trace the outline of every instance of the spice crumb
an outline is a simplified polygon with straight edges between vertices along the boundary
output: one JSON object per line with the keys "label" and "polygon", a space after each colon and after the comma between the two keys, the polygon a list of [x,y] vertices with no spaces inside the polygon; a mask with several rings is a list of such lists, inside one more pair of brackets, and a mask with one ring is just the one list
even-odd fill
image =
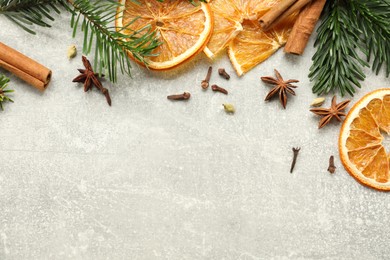
{"label": "spice crumb", "polygon": [[67,55],[68,59],[72,59],[72,58],[76,57],[77,53],[77,49],[75,45],[72,45],[68,47],[68,50]]}
{"label": "spice crumb", "polygon": [[224,103],[226,104],[223,104],[225,112],[228,113],[233,114],[235,113],[235,109],[234,105],[228,103]]}
{"label": "spice crumb", "polygon": [[313,107],[318,107],[322,105],[323,105],[324,101],[325,103],[325,98],[321,97],[317,98],[315,98],[312,102],[310,106]]}

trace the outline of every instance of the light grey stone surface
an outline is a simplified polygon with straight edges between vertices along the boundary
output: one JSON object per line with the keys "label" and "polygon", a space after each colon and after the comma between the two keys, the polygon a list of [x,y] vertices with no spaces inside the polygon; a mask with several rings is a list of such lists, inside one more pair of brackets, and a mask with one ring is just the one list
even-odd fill
{"label": "light grey stone surface", "polygon": [[[317,129],[318,118],[309,112],[309,105],[314,98],[307,75],[314,49],[310,46],[303,57],[288,57],[281,51],[240,79],[235,75],[227,57],[222,57],[213,64],[214,68],[225,67],[232,77],[228,82],[214,73],[211,81],[230,90],[229,96],[201,90],[200,84],[210,63],[203,54],[183,68],[173,72],[153,73],[134,66],[133,77],[120,76],[116,85],[105,82],[112,96],[113,106],[108,107],[103,96],[96,91],[84,93],[81,86],[70,82],[82,67],[80,55],[69,62],[66,56],[67,47],[73,43],[81,47],[81,35],[72,40],[68,17],[61,15],[51,29],[38,29],[38,36],[31,36],[0,16],[0,40],[53,69],[53,82],[43,94],[13,77],[10,86],[14,88],[14,104],[6,103],[4,111],[0,113],[0,259],[281,259],[389,259],[390,255],[390,195],[366,188],[357,183],[341,166],[338,155],[337,141],[340,125],[335,123],[321,130]],[[289,99],[287,110],[283,110],[277,100],[263,102],[270,87],[260,82],[260,76],[273,75],[273,68],[278,68],[285,78],[296,78],[300,80],[297,96]],[[390,87],[390,81],[382,72],[378,77],[367,69],[367,79],[352,101],[356,101],[366,93],[377,88]],[[166,95],[190,91],[193,97],[187,102],[169,102]],[[292,156],[291,147],[302,147],[294,174],[289,173]],[[233,103],[238,111],[233,116],[225,114],[221,104],[225,102]],[[331,176],[327,170],[329,155],[335,155],[337,172]],[[330,104],[330,93],[325,104]]]}

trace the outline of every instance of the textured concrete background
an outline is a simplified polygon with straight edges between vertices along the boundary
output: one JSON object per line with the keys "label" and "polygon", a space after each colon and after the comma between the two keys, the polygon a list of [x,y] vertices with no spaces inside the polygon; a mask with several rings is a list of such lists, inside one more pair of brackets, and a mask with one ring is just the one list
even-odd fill
{"label": "textured concrete background", "polygon": [[[226,56],[213,63],[214,69],[224,66],[233,77],[227,82],[214,73],[211,81],[227,88],[230,92],[229,96],[201,90],[200,84],[210,63],[203,55],[178,71],[166,73],[153,73],[134,67],[133,78],[121,75],[116,86],[105,81],[113,100],[113,107],[108,107],[103,96],[95,90],[84,94],[82,86],[70,82],[82,67],[80,55],[70,62],[66,57],[67,46],[74,43],[81,47],[81,35],[72,40],[68,17],[64,15],[54,23],[53,29],[38,29],[38,36],[31,36],[0,16],[0,40],[53,69],[54,79],[43,94],[13,77],[10,86],[14,88],[14,104],[5,103],[5,111],[0,113],[0,259],[280,259],[390,259],[389,195],[366,188],[357,183],[340,165],[337,146],[339,124],[334,123],[321,130],[317,129],[318,118],[309,112],[309,105],[314,97],[307,76],[314,50],[309,47],[304,57],[289,57],[280,52],[240,79],[235,76]],[[262,100],[271,88],[260,81],[260,76],[273,75],[273,68],[278,68],[285,78],[296,78],[300,80],[297,96],[289,99],[287,110],[283,110],[277,100],[267,103]],[[357,100],[366,93],[377,88],[390,86],[390,80],[382,73],[377,77],[367,70],[367,79],[353,101]],[[169,102],[166,95],[190,90],[193,96],[189,102]],[[292,156],[291,147],[302,147],[294,174],[289,173]],[[232,116],[225,114],[221,105],[224,101],[234,103],[238,112]],[[331,176],[327,170],[329,155],[336,155],[337,172]],[[325,105],[330,103],[330,94]]]}

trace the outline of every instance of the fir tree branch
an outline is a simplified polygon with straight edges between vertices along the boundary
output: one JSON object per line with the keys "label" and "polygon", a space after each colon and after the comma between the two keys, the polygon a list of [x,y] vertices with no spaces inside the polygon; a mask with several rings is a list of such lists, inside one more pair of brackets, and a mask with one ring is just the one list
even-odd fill
{"label": "fir tree branch", "polygon": [[6,89],[10,80],[6,76],[2,75],[0,75],[0,109],[4,111],[2,102],[3,103],[5,101],[13,102],[13,100],[6,95],[6,93],[10,93],[14,90]]}
{"label": "fir tree branch", "polygon": [[35,31],[30,28],[31,26],[36,25],[43,27],[51,27],[47,20],[54,21],[51,11],[55,11],[59,15],[60,11],[57,6],[60,4],[63,6],[66,6],[66,0],[0,0],[0,13],[22,28],[28,32],[32,34],[36,34]]}
{"label": "fir tree branch", "polygon": [[[317,49],[312,59],[313,63],[311,67],[309,76],[311,81],[315,81],[313,88],[313,92],[319,95],[337,91],[343,96],[347,93],[351,95],[355,93],[356,87],[361,88],[360,82],[366,78],[362,68],[371,64],[373,70],[378,74],[383,64],[387,65],[386,74],[389,77],[390,63],[390,47],[389,43],[390,35],[390,0],[335,0],[333,1],[328,1],[323,16],[322,22],[317,31],[318,32],[315,44]],[[367,58],[367,62],[363,61],[358,51],[362,52]]]}
{"label": "fir tree branch", "polygon": [[352,0],[351,3],[352,11],[357,25],[362,31],[361,40],[363,50],[367,50],[365,53],[369,63],[373,57],[372,65],[372,69],[377,75],[384,63],[386,66],[386,76],[390,76],[390,1],[382,0]]}
{"label": "fir tree branch", "polygon": [[[144,57],[152,55],[152,51],[160,44],[156,39],[155,32],[152,31],[150,25],[144,27],[136,31],[129,32],[127,28],[134,20],[122,28],[117,28],[111,25],[115,20],[117,7],[119,6],[118,2],[109,0],[91,3],[89,0],[77,0],[73,1],[68,1],[72,8],[71,26],[73,29],[73,36],[75,36],[78,28],[80,27],[84,34],[83,52],[87,55],[92,51],[92,44],[95,43],[94,62],[94,69],[102,74],[103,70],[107,73],[111,81],[116,82],[117,76],[118,62],[122,73],[130,74],[131,65],[127,52],[129,52],[138,60],[145,63]],[[127,30],[125,35],[124,30]]]}
{"label": "fir tree branch", "polygon": [[328,1],[325,11],[325,16],[321,24],[318,29],[318,34],[315,44],[317,50],[312,59],[313,63],[310,69],[309,77],[316,82],[313,87],[313,92],[319,94],[325,94],[332,91],[338,90],[343,97],[348,92],[351,96],[355,91],[355,87],[361,87],[359,80],[364,80],[365,76],[361,67],[367,65],[358,55],[356,51],[357,45],[359,38],[359,32],[349,18],[350,14],[350,7],[341,0],[334,1]]}

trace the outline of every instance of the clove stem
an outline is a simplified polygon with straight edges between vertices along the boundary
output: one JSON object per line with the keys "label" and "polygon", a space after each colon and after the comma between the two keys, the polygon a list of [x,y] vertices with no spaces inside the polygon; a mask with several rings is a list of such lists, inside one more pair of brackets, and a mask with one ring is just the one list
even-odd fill
{"label": "clove stem", "polygon": [[219,68],[218,71],[219,75],[226,79],[227,80],[231,79],[230,78],[230,75],[226,72],[224,68]]}
{"label": "clove stem", "polygon": [[210,66],[207,73],[206,77],[201,83],[201,87],[205,90],[209,87],[209,83],[211,76],[212,71],[212,67]]}
{"label": "clove stem", "polygon": [[334,156],[332,156],[334,155],[330,156],[329,161],[329,166],[327,170],[332,174],[335,173],[336,168],[334,162]]}
{"label": "clove stem", "polygon": [[296,163],[299,152],[301,148],[297,147],[298,148],[292,148],[293,152],[293,159],[290,171],[290,173],[292,173]]}
{"label": "clove stem", "polygon": [[226,95],[228,94],[228,91],[225,89],[221,87],[218,87],[220,86],[214,84],[214,85],[211,86],[211,89],[216,92],[220,92]]}
{"label": "clove stem", "polygon": [[189,92],[185,92],[182,94],[171,95],[167,96],[167,99],[172,100],[188,100],[190,97],[191,96]]}

